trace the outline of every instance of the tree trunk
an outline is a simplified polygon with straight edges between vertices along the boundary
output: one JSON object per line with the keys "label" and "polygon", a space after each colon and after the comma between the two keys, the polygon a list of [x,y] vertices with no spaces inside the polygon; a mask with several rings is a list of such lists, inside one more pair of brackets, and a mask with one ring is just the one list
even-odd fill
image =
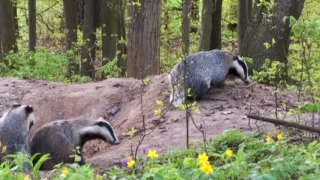
{"label": "tree trunk", "polygon": [[190,30],[190,21],[189,14],[191,7],[191,0],[183,0],[183,4],[182,19],[182,40],[183,44],[182,51],[183,55],[187,55],[189,54]]}
{"label": "tree trunk", "polygon": [[247,22],[250,23],[252,15],[253,1],[254,0],[247,0]]}
{"label": "tree trunk", "polygon": [[[248,27],[246,32],[246,36],[251,38],[245,38],[243,42],[243,47],[241,55],[253,58],[253,63],[249,68],[252,74],[252,69],[259,71],[267,58],[271,60],[277,60],[286,64],[287,63],[287,59],[289,44],[289,38],[291,30],[288,19],[283,23],[284,17],[293,16],[298,19],[301,13],[304,4],[304,0],[275,0],[275,8],[271,11],[274,15],[272,19],[268,20],[266,16],[262,13],[268,13],[265,7],[258,7],[256,2],[253,10],[253,14],[250,25]],[[270,48],[266,48],[264,44],[266,42],[270,44]],[[272,44],[273,38],[275,43]]]}
{"label": "tree trunk", "polygon": [[221,49],[221,25],[222,7],[222,0],[212,0],[213,2],[212,22],[212,28],[210,42],[210,50],[213,49]]}
{"label": "tree trunk", "polygon": [[200,44],[199,50],[201,51],[206,50],[210,50],[210,40],[212,28],[212,20],[213,4],[212,0],[203,0],[202,17],[201,23]]}
{"label": "tree trunk", "polygon": [[83,39],[85,44],[82,49],[82,53],[81,56],[82,60],[81,67],[81,75],[86,76],[90,76],[93,80],[95,76],[94,72],[95,70],[94,65],[95,61],[96,43],[95,45],[96,39],[96,22],[97,17],[95,17],[96,15],[96,6],[97,0],[85,0],[84,11],[83,32]]}
{"label": "tree trunk", "polygon": [[36,0],[29,0],[28,2],[29,20],[29,51],[35,51],[36,41]]}
{"label": "tree trunk", "polygon": [[66,39],[66,49],[71,51],[73,44],[77,42],[77,8],[75,8],[77,5],[77,0],[63,0],[64,9],[66,26],[67,30]]}
{"label": "tree trunk", "polygon": [[11,50],[15,52],[17,51],[16,36],[15,20],[13,19],[15,19],[13,11],[13,8],[11,0],[0,0],[0,17],[2,21],[2,41],[3,55],[6,56]]}
{"label": "tree trunk", "polygon": [[237,9],[238,15],[237,14],[238,22],[238,36],[239,52],[241,55],[242,51],[242,43],[245,38],[245,35],[248,23],[248,9],[249,11],[248,5],[248,1],[250,0],[239,0],[238,3],[238,11]]}
{"label": "tree trunk", "polygon": [[[144,78],[145,76],[159,74],[160,66],[160,32],[161,28],[160,24],[161,12],[161,6],[162,0],[141,0],[141,6],[135,5],[130,6],[129,10],[129,14],[131,18],[129,26],[128,41],[128,64],[127,62],[128,71],[127,72],[129,77],[140,78]],[[135,0],[131,0],[130,3],[136,2]]]}
{"label": "tree trunk", "polygon": [[125,12],[125,8],[126,6],[124,1],[123,0],[119,0],[119,5],[118,3],[119,8],[118,15],[118,21],[117,36],[120,41],[121,39],[120,43],[117,43],[117,48],[120,52],[118,55],[118,67],[122,69],[121,75],[124,76],[127,68],[127,62],[125,57],[122,56],[126,54],[127,54],[127,48],[125,43],[124,43],[127,38],[126,39],[125,23],[124,16]]}
{"label": "tree trunk", "polygon": [[116,8],[117,10],[117,0],[111,0],[107,1],[105,0],[101,0],[101,10],[102,30],[102,51],[103,65],[107,64],[108,62],[113,60],[116,56],[117,48],[117,28],[118,24],[117,17],[117,13]]}
{"label": "tree trunk", "polygon": [[14,23],[16,33],[15,31],[16,40],[17,39],[19,39],[19,25],[17,15],[18,15],[17,12],[17,1],[13,0],[15,1],[11,0],[13,9]]}
{"label": "tree trunk", "polygon": [[[0,63],[3,62],[3,58],[4,60],[3,55],[2,40],[2,29],[3,25],[2,22],[2,18],[0,17]],[[0,16],[2,15],[1,10],[2,10],[0,7]],[[0,5],[2,5],[1,2]]]}

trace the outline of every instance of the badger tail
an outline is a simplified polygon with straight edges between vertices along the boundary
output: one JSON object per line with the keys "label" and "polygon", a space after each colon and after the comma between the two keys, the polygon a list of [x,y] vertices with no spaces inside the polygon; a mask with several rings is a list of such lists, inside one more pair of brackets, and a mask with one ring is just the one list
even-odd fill
{"label": "badger tail", "polygon": [[172,83],[172,78],[170,73],[168,76],[168,77],[171,88],[170,101],[169,99],[170,103],[171,103],[176,107],[178,107],[180,104],[184,103],[185,99],[185,94],[183,89],[176,87],[179,85],[175,85],[173,81]]}

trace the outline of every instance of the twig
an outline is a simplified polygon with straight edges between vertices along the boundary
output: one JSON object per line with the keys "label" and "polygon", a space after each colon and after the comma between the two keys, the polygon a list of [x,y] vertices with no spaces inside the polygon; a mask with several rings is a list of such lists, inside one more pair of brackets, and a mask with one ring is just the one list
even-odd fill
{"label": "twig", "polygon": [[262,117],[258,115],[248,114],[245,115],[249,118],[255,119],[257,120],[271,123],[288,127],[292,127],[303,130],[310,131],[308,132],[320,133],[320,129],[312,127],[297,123],[286,121],[275,119],[270,118]]}

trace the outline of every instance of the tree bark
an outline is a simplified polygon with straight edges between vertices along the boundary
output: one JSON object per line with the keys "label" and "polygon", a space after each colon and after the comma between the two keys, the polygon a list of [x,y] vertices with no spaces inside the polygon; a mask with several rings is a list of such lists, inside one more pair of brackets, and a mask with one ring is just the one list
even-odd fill
{"label": "tree bark", "polygon": [[[3,25],[2,22],[2,18],[0,17],[0,63],[3,62],[4,57],[3,56],[2,40],[2,29]],[[2,10],[0,7],[0,16],[2,15],[1,10]],[[0,5],[2,5],[1,2]]]}
{"label": "tree bark", "polygon": [[202,51],[206,50],[210,50],[210,40],[212,28],[212,18],[213,8],[213,4],[212,0],[203,0],[202,17],[201,25],[200,40],[200,45],[199,50]]}
{"label": "tree bark", "polygon": [[29,51],[35,51],[36,43],[36,0],[29,0],[28,2],[29,4],[28,3],[29,10],[28,8],[29,14]]}
{"label": "tree bark", "polygon": [[[129,10],[129,14],[131,18],[129,26],[128,41],[128,63],[127,61],[128,72],[127,70],[128,77],[140,78],[144,78],[145,76],[159,74],[160,66],[160,32],[161,28],[160,24],[161,12],[161,6],[162,0],[141,0],[141,6],[135,5],[130,6]],[[131,0],[130,3],[136,2],[135,0]]]}
{"label": "tree bark", "polygon": [[107,64],[108,62],[112,60],[116,57],[117,47],[117,29],[118,25],[117,16],[117,10],[116,12],[117,6],[117,0],[111,0],[107,1],[105,0],[101,0],[101,11],[102,31],[102,51],[103,65]]}
{"label": "tree bark", "polygon": [[253,1],[254,0],[247,0],[247,22],[250,23],[252,15]]}
{"label": "tree bark", "polygon": [[245,35],[248,23],[248,11],[249,9],[248,4],[249,0],[239,0],[238,3],[238,8],[237,13],[238,13],[237,17],[238,21],[238,36],[239,52],[241,55],[242,51],[242,43],[245,38]]}
{"label": "tree bark", "polygon": [[[253,63],[249,67],[251,74],[253,69],[259,71],[267,58],[271,60],[277,60],[283,63],[287,64],[287,59],[289,44],[289,40],[291,30],[288,19],[284,22],[284,17],[294,16],[295,18],[299,18],[304,4],[304,0],[275,0],[276,5],[274,9],[272,10],[274,14],[273,18],[268,21],[267,17],[262,14],[264,13],[268,13],[264,7],[257,7],[257,3],[255,3],[253,11],[253,15],[249,26],[246,32],[246,36],[251,38],[245,38],[243,42],[243,50],[240,55],[244,56],[253,58]],[[271,46],[270,48],[266,48],[264,43],[268,42]],[[272,46],[272,41],[274,39],[275,42]]]}
{"label": "tree bark", "polygon": [[191,7],[191,0],[183,0],[183,4],[182,19],[182,40],[183,44],[182,51],[183,55],[187,55],[189,54],[190,30],[190,21],[189,14]]}
{"label": "tree bark", "polygon": [[16,35],[15,20],[13,19],[15,19],[13,11],[13,8],[11,0],[1,0],[0,3],[0,17],[2,21],[2,41],[3,55],[6,56],[11,50],[15,52],[17,52]]}
{"label": "tree bark", "polygon": [[95,11],[96,11],[96,6],[97,0],[85,0],[84,11],[83,33],[83,39],[85,43],[85,44],[82,49],[82,52],[81,57],[83,61],[82,60],[81,67],[81,75],[86,76],[90,76],[93,80],[95,76],[94,70],[95,72],[94,64],[95,60],[96,44],[95,45],[96,39],[96,19],[97,19]]}
{"label": "tree bark", "polygon": [[17,1],[15,1],[11,0],[13,9],[14,23],[16,33],[15,31],[16,40],[17,39],[19,39],[19,25],[17,15],[18,15],[17,12]]}
{"label": "tree bark", "polygon": [[210,42],[210,50],[215,49],[221,49],[221,25],[222,7],[222,0],[212,0],[213,2],[212,22],[212,28]]}
{"label": "tree bark", "polygon": [[125,3],[123,0],[119,0],[119,5],[118,3],[119,9],[119,11],[117,11],[118,15],[118,20],[117,37],[120,41],[121,39],[121,43],[117,43],[117,48],[120,52],[118,55],[118,67],[122,69],[121,75],[124,76],[127,68],[127,62],[125,57],[122,56],[126,54],[127,54],[127,47],[125,43],[124,45],[124,41],[127,39],[126,37],[125,22],[124,17],[126,4]]}
{"label": "tree bark", "polygon": [[66,50],[71,50],[73,45],[73,44],[77,42],[77,8],[74,7],[77,7],[77,0],[63,0],[64,9],[65,15],[65,19],[67,31],[66,38]]}

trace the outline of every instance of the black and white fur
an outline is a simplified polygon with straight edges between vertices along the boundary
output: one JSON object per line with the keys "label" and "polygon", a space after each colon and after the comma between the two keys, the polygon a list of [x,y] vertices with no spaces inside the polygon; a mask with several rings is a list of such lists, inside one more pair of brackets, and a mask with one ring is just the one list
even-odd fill
{"label": "black and white fur", "polygon": [[[76,147],[79,146],[80,148],[80,154],[78,154],[81,158],[81,162],[78,164],[82,165],[86,163],[85,162],[82,156],[82,149],[85,143],[93,139],[101,139],[110,144],[115,145],[120,143],[111,125],[104,118],[100,118],[96,120],[91,120],[84,117],[79,117],[66,120],[58,120],[47,124],[41,127],[36,131],[31,140],[31,154],[41,153],[39,157],[45,154],[50,154],[51,160],[45,161],[41,167],[42,170],[50,170],[54,168],[54,166],[60,163],[64,163],[69,165],[74,163],[74,157],[70,157],[70,155],[74,155]],[[36,162],[39,159],[35,159]]]}
{"label": "black and white fur", "polygon": [[[35,121],[33,107],[29,105],[24,105],[16,104],[11,107],[11,109],[4,113],[0,120],[0,140],[1,144],[0,153],[0,162],[10,160],[4,157],[11,154],[15,154],[19,152],[23,153],[30,156],[29,145],[28,138],[29,132]],[[26,164],[24,171],[30,171],[30,166]],[[6,146],[6,151],[2,154],[1,151],[3,146]]]}
{"label": "black and white fur", "polygon": [[[219,86],[223,85],[228,75],[234,75],[238,77],[248,85],[250,81],[248,74],[248,68],[246,63],[241,57],[236,55],[229,51],[221,50],[212,50],[210,51],[201,51],[190,55],[186,57],[186,62],[182,61],[176,64],[168,76],[171,88],[170,102],[176,107],[185,102],[185,96],[184,81],[186,81],[186,87],[191,89],[192,95],[195,99],[199,100],[203,99],[208,89],[212,86]],[[184,70],[185,74],[186,80],[184,80]]]}

